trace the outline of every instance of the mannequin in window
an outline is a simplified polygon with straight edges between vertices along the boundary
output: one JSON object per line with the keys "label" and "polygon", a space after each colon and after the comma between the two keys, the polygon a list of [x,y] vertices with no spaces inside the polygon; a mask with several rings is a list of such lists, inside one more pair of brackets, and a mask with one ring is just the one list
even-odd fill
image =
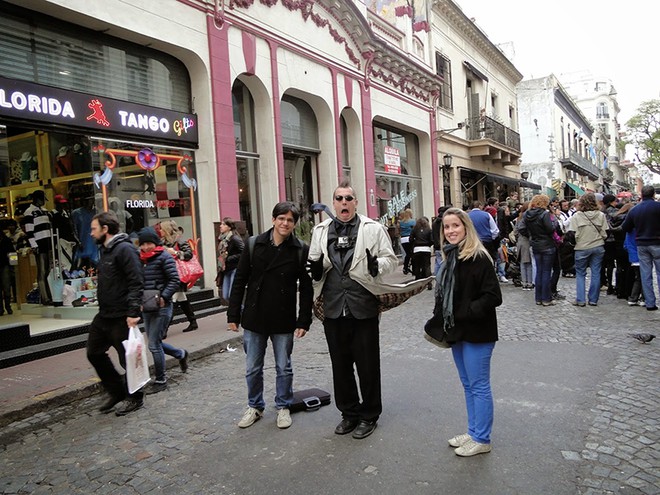
{"label": "mannequin in window", "polygon": [[72,161],[72,168],[74,173],[82,173],[91,171],[91,157],[89,151],[89,146],[84,142],[82,143],[77,143],[73,146]]}
{"label": "mannequin in window", "polygon": [[80,245],[76,253],[74,264],[77,268],[84,266],[88,268],[97,264],[98,260],[98,247],[91,235],[91,221],[96,213],[94,201],[94,196],[88,196],[83,199],[82,207],[76,209],[71,213],[71,217],[76,237],[80,240]]}
{"label": "mannequin in window", "polygon": [[36,260],[37,274],[37,280],[41,299],[41,303],[45,305],[52,304],[52,299],[47,281],[47,277],[50,270],[51,234],[52,226],[49,212],[44,208],[45,202],[45,193],[41,190],[36,190],[31,194],[32,202],[24,212],[25,230],[25,234]]}
{"label": "mannequin in window", "polygon": [[73,170],[72,157],[71,149],[67,146],[63,146],[59,149],[56,161],[56,173],[59,177],[71,175]]}
{"label": "mannequin in window", "polygon": [[33,182],[38,180],[38,163],[35,157],[33,157],[31,152],[27,151],[23,153],[20,159],[21,171],[21,182]]}
{"label": "mannequin in window", "polygon": [[68,200],[62,195],[54,195],[55,209],[51,211],[52,219],[52,223],[53,231],[58,233],[62,252],[61,265],[62,269],[70,270],[75,258],[75,251],[79,242],[75,234],[73,224],[69,210]]}
{"label": "mannequin in window", "polygon": [[115,197],[111,197],[109,200],[109,206],[111,210],[115,212],[118,218],[120,227],[120,231],[129,234],[133,229],[133,225],[132,214],[124,209],[121,208],[119,198]]}

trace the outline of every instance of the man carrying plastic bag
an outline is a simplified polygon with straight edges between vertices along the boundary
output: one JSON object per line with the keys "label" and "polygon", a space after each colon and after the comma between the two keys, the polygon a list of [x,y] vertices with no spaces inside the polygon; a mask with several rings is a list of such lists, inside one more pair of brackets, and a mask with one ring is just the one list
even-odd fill
{"label": "man carrying plastic bag", "polygon": [[143,392],[134,388],[129,391],[124,377],[117,372],[107,352],[113,346],[117,352],[121,366],[127,370],[126,356],[122,341],[129,340],[129,329],[137,326],[140,319],[143,288],[143,272],[137,250],[126,234],[119,232],[119,222],[115,213],[111,211],[100,213],[94,216],[91,223],[91,236],[100,247],[100,261],[98,267],[98,283],[97,296],[99,309],[90,326],[87,344],[87,358],[94,367],[109,397],[98,410],[105,414],[115,411],[116,416],[122,416],[143,407]]}

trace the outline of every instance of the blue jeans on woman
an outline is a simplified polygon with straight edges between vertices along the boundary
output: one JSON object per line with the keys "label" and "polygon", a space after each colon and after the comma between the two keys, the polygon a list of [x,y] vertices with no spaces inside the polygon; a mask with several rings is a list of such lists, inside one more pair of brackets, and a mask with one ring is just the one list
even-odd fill
{"label": "blue jeans on woman", "polygon": [[490,364],[495,342],[481,343],[457,342],[451,346],[454,361],[464,390],[467,410],[468,426],[467,432],[474,441],[481,443],[490,444],[491,436],[494,414],[493,398],[490,382]]}
{"label": "blue jeans on woman", "polygon": [[185,350],[176,348],[168,343],[162,341],[172,316],[173,304],[170,302],[157,311],[151,312],[143,312],[142,316],[148,339],[148,348],[153,357],[155,370],[155,381],[158,383],[166,383],[165,364],[165,355],[173,356],[177,359],[183,359],[185,355]]}
{"label": "blue jeans on woman", "polygon": [[224,273],[222,287],[222,298],[228,301],[231,293],[231,290],[236,273],[236,269],[231,269],[233,270],[225,271]]}
{"label": "blue jeans on woman", "polygon": [[263,396],[263,371],[265,353],[269,337],[272,344],[275,361],[276,375],[276,389],[275,402],[277,409],[289,408],[293,401],[293,375],[291,357],[293,346],[293,333],[265,335],[244,329],[243,338],[243,345],[246,356],[246,378],[248,390],[248,406],[260,410],[265,409],[265,402]]}
{"label": "blue jeans on woman", "polygon": [[552,277],[552,269],[554,261],[556,257],[556,247],[544,250],[534,250],[533,254],[536,264],[535,291],[535,299],[537,303],[547,303],[552,301],[551,281]]}
{"label": "blue jeans on woman", "polygon": [[599,299],[601,279],[601,267],[606,249],[602,246],[592,248],[574,251],[575,260],[576,282],[576,302],[580,304],[585,304],[585,291],[587,267],[589,267],[591,272],[590,279],[590,284],[588,294],[588,302],[593,305],[597,304]]}

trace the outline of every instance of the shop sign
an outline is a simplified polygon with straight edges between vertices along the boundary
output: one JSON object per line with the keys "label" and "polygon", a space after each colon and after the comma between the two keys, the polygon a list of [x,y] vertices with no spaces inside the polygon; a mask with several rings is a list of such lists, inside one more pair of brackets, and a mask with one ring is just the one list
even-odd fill
{"label": "shop sign", "polygon": [[385,172],[397,174],[401,174],[400,157],[399,151],[397,148],[389,146],[384,146],[384,164]]}
{"label": "shop sign", "polygon": [[165,109],[136,104],[119,100],[76,92],[27,82],[0,77],[0,115],[34,121],[76,127],[99,132],[146,137],[159,140],[165,140],[197,145],[198,141],[197,116]]}

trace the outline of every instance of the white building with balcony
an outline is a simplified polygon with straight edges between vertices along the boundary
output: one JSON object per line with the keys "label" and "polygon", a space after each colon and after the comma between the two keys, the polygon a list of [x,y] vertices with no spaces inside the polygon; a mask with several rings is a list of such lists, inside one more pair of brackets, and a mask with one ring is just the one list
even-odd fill
{"label": "white building with balcony", "polygon": [[523,154],[521,170],[529,173],[529,180],[543,185],[543,192],[552,197],[571,198],[580,196],[586,191],[602,191],[603,187],[599,167],[595,164],[596,154],[594,147],[594,129],[589,120],[581,111],[555,76],[552,74],[545,77],[521,81],[517,86],[521,147]]}

